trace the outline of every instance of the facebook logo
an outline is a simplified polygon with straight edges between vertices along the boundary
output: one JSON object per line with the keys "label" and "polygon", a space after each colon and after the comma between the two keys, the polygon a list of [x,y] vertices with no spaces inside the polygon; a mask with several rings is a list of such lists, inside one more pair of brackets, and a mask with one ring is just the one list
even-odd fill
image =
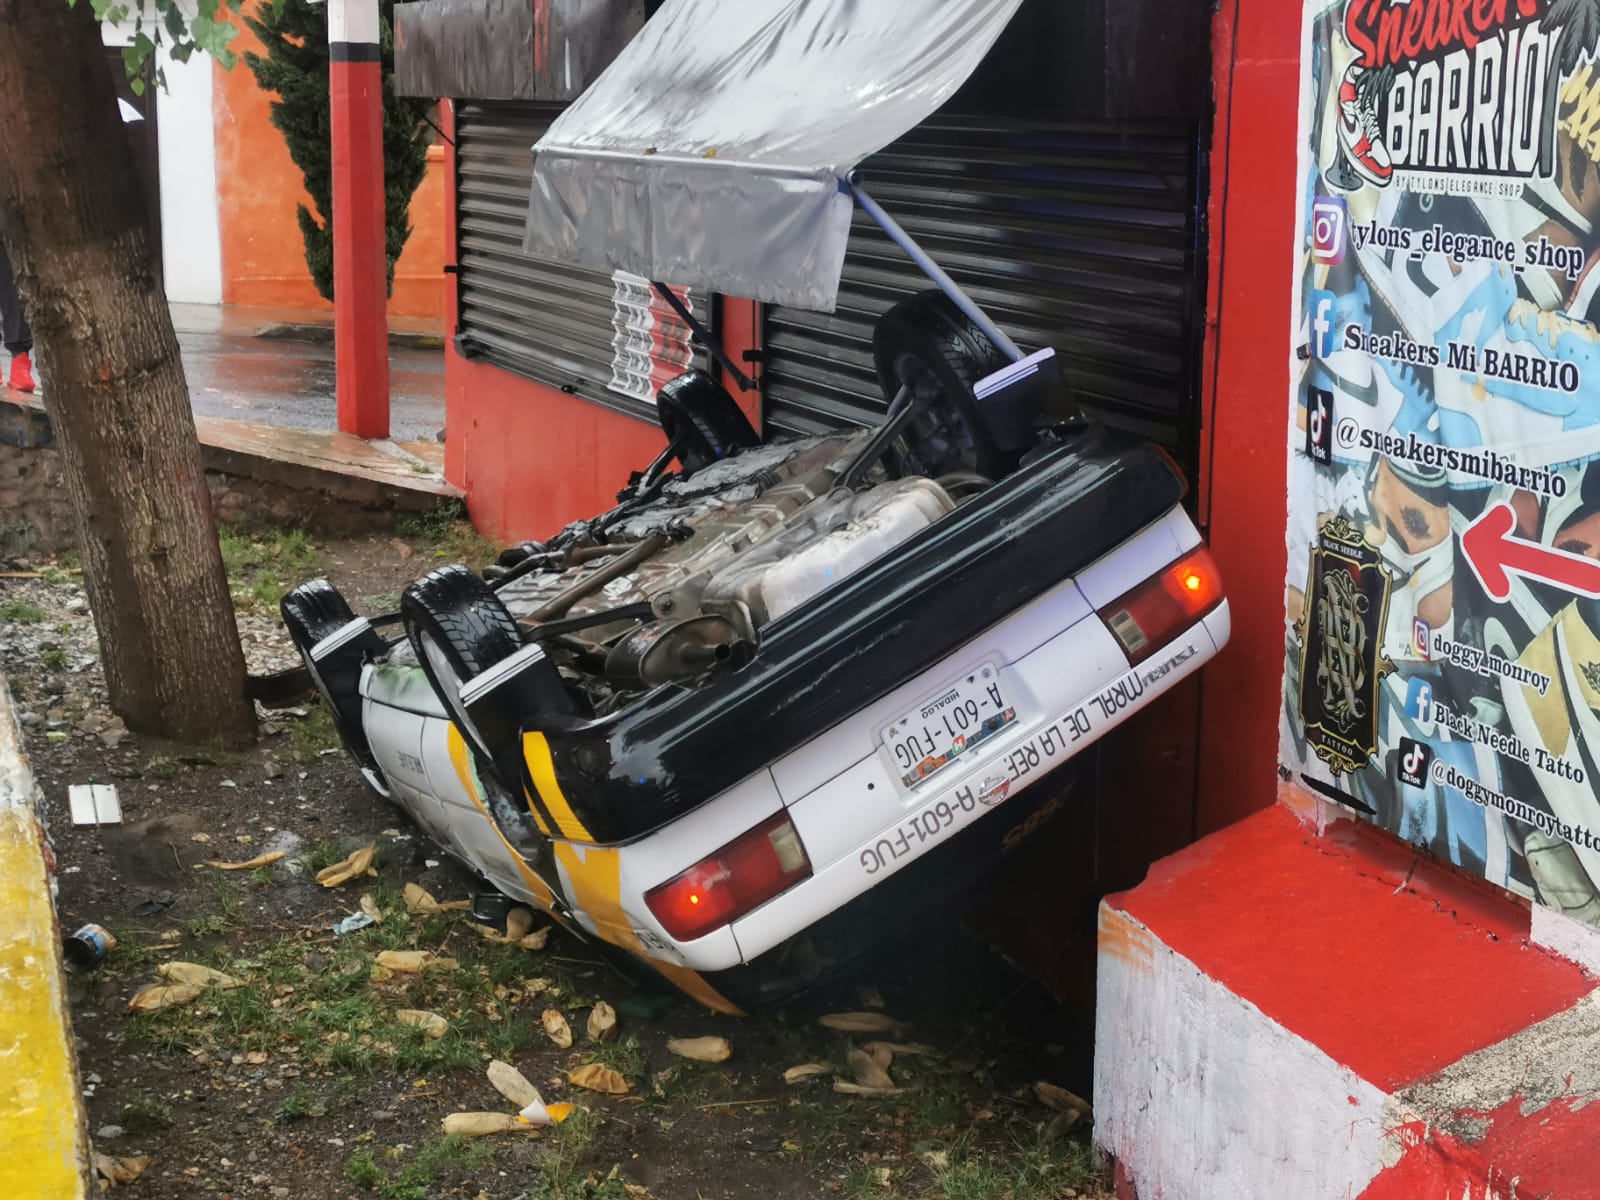
{"label": "facebook logo", "polygon": [[1315,358],[1328,358],[1337,347],[1338,333],[1335,323],[1336,298],[1332,292],[1319,289],[1311,291],[1309,309],[1312,353]]}
{"label": "facebook logo", "polygon": [[1427,722],[1432,720],[1433,694],[1432,684],[1422,678],[1413,678],[1409,682],[1405,705],[1405,712],[1407,716],[1419,722]]}
{"label": "facebook logo", "polygon": [[1422,788],[1427,785],[1430,766],[1434,756],[1430,747],[1418,741],[1408,738],[1401,738],[1399,746],[1397,760],[1397,774],[1402,783],[1414,788]]}

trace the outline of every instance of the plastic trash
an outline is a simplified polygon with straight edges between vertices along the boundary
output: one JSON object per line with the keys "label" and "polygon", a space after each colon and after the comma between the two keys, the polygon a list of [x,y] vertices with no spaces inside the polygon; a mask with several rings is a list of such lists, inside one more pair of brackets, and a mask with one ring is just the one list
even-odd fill
{"label": "plastic trash", "polygon": [[351,914],[333,925],[332,930],[335,934],[345,935],[378,923],[373,915],[364,911]]}
{"label": "plastic trash", "polygon": [[67,968],[74,970],[88,970],[98,965],[117,944],[115,936],[98,924],[90,923],[84,925],[63,941],[63,952]]}

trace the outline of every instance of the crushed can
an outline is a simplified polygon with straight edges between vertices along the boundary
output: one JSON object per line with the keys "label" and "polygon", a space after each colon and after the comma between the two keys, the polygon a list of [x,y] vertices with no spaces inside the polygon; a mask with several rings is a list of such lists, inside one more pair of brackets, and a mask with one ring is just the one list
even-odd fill
{"label": "crushed can", "polygon": [[67,967],[72,970],[88,970],[98,965],[117,944],[117,938],[101,925],[90,923],[84,925],[64,940],[63,953]]}

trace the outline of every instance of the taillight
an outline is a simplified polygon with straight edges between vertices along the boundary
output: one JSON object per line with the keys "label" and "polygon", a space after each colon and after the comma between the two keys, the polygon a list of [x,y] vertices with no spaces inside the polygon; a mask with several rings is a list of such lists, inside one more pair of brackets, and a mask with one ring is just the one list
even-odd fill
{"label": "taillight", "polygon": [[645,893],[645,902],[668,933],[681,942],[696,939],[729,923],[811,875],[811,866],[798,835],[787,815],[782,812],[729,843],[669,881]]}
{"label": "taillight", "polygon": [[1143,660],[1176,635],[1215,608],[1223,598],[1220,576],[1208,551],[1202,546],[1165,568],[1101,610],[1099,615],[1118,640],[1133,664]]}

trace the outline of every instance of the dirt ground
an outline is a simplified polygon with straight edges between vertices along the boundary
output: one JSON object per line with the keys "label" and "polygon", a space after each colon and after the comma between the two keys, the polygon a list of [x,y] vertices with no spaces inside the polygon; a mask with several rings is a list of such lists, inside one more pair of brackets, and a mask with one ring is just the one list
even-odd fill
{"label": "dirt ground", "polygon": [[[128,733],[106,707],[93,624],[71,558],[1,565],[0,590],[0,662],[20,713],[59,863],[59,911],[64,932],[92,920],[112,929],[120,943],[100,968],[70,977],[72,1015],[95,1149],[117,1158],[149,1158],[129,1197],[348,1197],[560,1200],[869,1197],[1023,1200],[1103,1195],[1084,1126],[1042,1082],[1086,1093],[1081,1048],[1063,1045],[1069,1025],[1038,986],[965,931],[954,913],[936,913],[869,968],[784,1011],[738,1020],[715,1016],[661,988],[635,988],[583,943],[556,928],[541,951],[490,942],[464,912],[411,913],[401,891],[413,882],[444,903],[488,889],[438,853],[402,815],[366,790],[316,706],[266,719],[258,747],[239,754],[168,745]],[[486,549],[461,525],[423,521],[395,536],[320,542],[297,532],[229,530],[223,535],[247,654],[255,671],[290,665],[294,656],[276,618],[276,596],[300,579],[328,574],[362,612],[391,610],[404,583],[440,561],[481,561]],[[577,1106],[563,1125],[466,1141],[441,1135],[440,1120],[457,1111],[514,1112],[484,1076],[491,1059],[511,1062],[553,1103]],[[130,1013],[129,999],[176,959],[217,968],[240,983],[152,1013]],[[122,826],[74,829],[66,807],[70,783],[114,783],[124,811]],[[855,1079],[852,1051],[886,1040],[895,1094],[865,1097],[835,1093],[833,1078]],[[377,873],[328,890],[314,872],[369,844],[377,848]],[[421,973],[373,978],[377,953],[418,948],[447,960]],[[860,1010],[899,1022],[893,1033],[848,1035],[819,1024],[819,1015]],[[720,1065],[675,1057],[668,1039],[724,1036],[734,1052]],[[624,1076],[627,1093],[609,1096],[570,1084],[567,1073],[594,1062]],[[596,1043],[585,1031],[593,1006],[602,999],[619,1011],[619,1037]],[[339,936],[332,924],[360,910],[363,895],[382,923]],[[575,1040],[559,1049],[540,1020],[549,1009],[565,1016]],[[284,857],[257,870],[223,871],[208,862],[242,862],[279,849]],[[442,1016],[443,1037],[404,1023],[404,1009]],[[829,1071],[790,1086],[786,1069],[819,1062]]]}

